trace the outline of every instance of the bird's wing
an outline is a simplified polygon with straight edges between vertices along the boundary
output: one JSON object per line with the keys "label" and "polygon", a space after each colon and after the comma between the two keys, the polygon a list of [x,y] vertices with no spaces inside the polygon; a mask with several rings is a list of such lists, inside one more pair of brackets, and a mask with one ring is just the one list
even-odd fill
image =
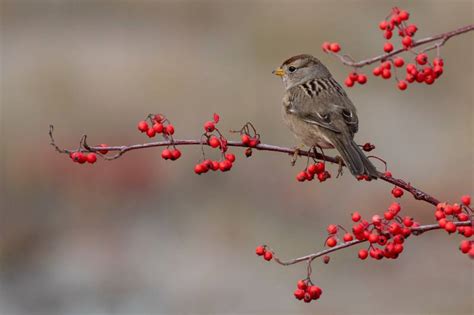
{"label": "bird's wing", "polygon": [[332,79],[321,79],[310,81],[294,87],[289,90],[289,106],[286,107],[288,112],[296,115],[304,121],[308,123],[314,124],[332,131],[339,133],[346,130],[352,135],[358,131],[358,119],[355,107],[337,82]]}

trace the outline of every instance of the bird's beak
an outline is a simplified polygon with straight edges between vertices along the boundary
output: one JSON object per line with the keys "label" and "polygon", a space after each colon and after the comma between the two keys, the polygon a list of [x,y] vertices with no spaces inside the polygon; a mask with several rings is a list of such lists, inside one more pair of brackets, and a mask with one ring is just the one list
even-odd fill
{"label": "bird's beak", "polygon": [[271,72],[274,74],[281,77],[285,75],[285,71],[281,68],[279,68]]}

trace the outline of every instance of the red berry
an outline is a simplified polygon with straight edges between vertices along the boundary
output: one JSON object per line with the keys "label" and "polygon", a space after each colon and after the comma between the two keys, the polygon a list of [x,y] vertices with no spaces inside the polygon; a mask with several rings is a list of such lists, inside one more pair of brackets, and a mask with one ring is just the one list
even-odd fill
{"label": "red berry", "polygon": [[386,30],[384,33],[384,38],[388,40],[391,39],[393,34],[391,30]]}
{"label": "red berry", "polygon": [[382,30],[386,30],[388,25],[388,22],[385,20],[381,21],[379,24],[379,28]]}
{"label": "red berry", "polygon": [[170,124],[166,126],[165,129],[165,133],[169,135],[173,135],[175,130],[174,131],[174,126]]}
{"label": "red berry", "polygon": [[221,145],[220,141],[217,137],[213,136],[211,136],[208,141],[209,145],[213,148],[216,148],[220,146]]}
{"label": "red berry", "polygon": [[256,254],[259,256],[265,255],[264,254],[266,251],[264,246],[258,246],[256,249]]}
{"label": "red berry", "polygon": [[382,69],[386,69],[390,70],[391,68],[391,63],[388,61],[386,61],[382,63],[381,66]]}
{"label": "red berry", "polygon": [[392,177],[392,173],[390,171],[386,171],[384,174],[385,177]]}
{"label": "red berry", "polygon": [[264,254],[264,258],[266,261],[270,261],[273,257],[273,256],[272,252],[268,251],[267,250]]}
{"label": "red berry", "polygon": [[412,36],[416,33],[417,29],[417,26],[414,24],[410,24],[412,25],[407,26],[405,30],[405,32],[408,34],[406,35]]}
{"label": "red berry", "polygon": [[438,224],[441,228],[445,228],[446,225],[448,221],[444,218],[442,218],[438,220]]}
{"label": "red berry", "polygon": [[355,212],[353,213],[352,214],[352,221],[354,222],[358,222],[361,218],[361,214],[360,216],[359,212]]}
{"label": "red berry", "polygon": [[357,82],[360,84],[365,84],[367,81],[367,76],[363,74],[359,74],[357,77]]}
{"label": "red berry", "polygon": [[383,47],[383,50],[387,53],[391,52],[393,50],[393,46],[390,42],[386,42]]}
{"label": "red berry", "polygon": [[405,21],[409,19],[409,13],[407,11],[401,10],[398,15],[400,19],[400,20]]}
{"label": "red berry", "polygon": [[225,172],[231,169],[232,168],[232,164],[231,162],[227,160],[222,160],[224,161],[219,162],[219,169],[223,172]]}
{"label": "red berry", "polygon": [[194,168],[194,172],[197,174],[200,174],[204,172],[204,166],[201,164],[196,164]]}
{"label": "red berry", "polygon": [[358,74],[355,72],[351,72],[348,77],[353,81],[357,81],[358,77]]}
{"label": "red berry", "polygon": [[330,49],[330,43],[328,42],[324,42],[322,45],[322,49],[324,52],[328,52]]}
{"label": "red berry", "polygon": [[154,137],[156,134],[155,130],[153,129],[155,128],[149,128],[146,132],[147,136],[150,138]]}
{"label": "red berry", "polygon": [[139,131],[144,132],[146,132],[149,128],[148,123],[145,121],[141,121],[139,122],[137,128],[138,126]]}
{"label": "red berry", "polygon": [[470,218],[469,217],[466,213],[459,213],[457,216],[460,222],[461,221],[466,221]]}
{"label": "red berry", "polygon": [[474,231],[472,227],[470,226],[465,226],[463,230],[463,235],[466,237],[471,237],[474,233]]}
{"label": "red berry", "polygon": [[391,76],[391,71],[388,69],[383,69],[382,72],[382,77],[385,79],[389,79]]}
{"label": "red berry", "polygon": [[396,57],[398,58],[395,58],[393,62],[396,67],[402,67],[404,64],[404,59],[400,57]]}
{"label": "red berry", "polygon": [[176,160],[180,158],[181,154],[180,150],[176,149],[174,150],[172,150],[171,153],[171,160]]}
{"label": "red berry", "polygon": [[163,121],[164,117],[164,116],[160,114],[155,114],[157,115],[154,115],[153,119],[154,121],[159,123]]}
{"label": "red berry", "polygon": [[462,253],[467,253],[469,252],[471,248],[471,244],[470,241],[466,240],[462,240],[459,247]]}
{"label": "red berry", "polygon": [[385,211],[387,212],[384,212],[384,218],[387,220],[392,220],[394,218],[395,214],[389,211]]}
{"label": "red berry", "polygon": [[303,299],[305,303],[307,303],[311,302],[312,299],[310,294],[307,292],[306,292],[304,296],[304,299]]}
{"label": "red berry", "polygon": [[348,233],[345,233],[343,237],[344,242],[348,242],[353,240],[353,238],[352,234]]}
{"label": "red berry", "polygon": [[162,155],[162,158],[166,160],[171,159],[172,155],[170,150],[168,149],[164,149],[162,152],[161,157]]}
{"label": "red berry", "polygon": [[249,136],[247,134],[243,134],[241,137],[241,140],[243,144],[248,145],[250,144],[250,140],[251,140]]}
{"label": "red berry", "polygon": [[163,124],[162,124],[158,122],[153,125],[153,129],[155,132],[155,133],[159,134],[163,132],[164,128]]}
{"label": "red berry", "polygon": [[437,65],[441,67],[445,66],[444,65],[444,62],[442,58],[439,58],[437,57],[433,59],[433,64],[436,66]]}
{"label": "red berry", "polygon": [[330,173],[326,171],[321,173],[320,173],[317,175],[318,179],[320,182],[324,182],[326,180],[331,177]]}
{"label": "red berry", "polygon": [[465,206],[469,206],[471,202],[471,198],[470,195],[465,195],[461,197],[461,201]]}
{"label": "red berry", "polygon": [[226,153],[225,155],[225,159],[231,162],[232,164],[235,160],[235,155],[231,153]]}
{"label": "red berry", "polygon": [[396,198],[401,198],[399,197],[403,196],[403,190],[401,188],[397,187],[396,187],[392,189],[392,195]]}
{"label": "red berry", "polygon": [[218,170],[219,168],[219,162],[217,161],[212,161],[211,164],[210,168],[214,171]]}
{"label": "red berry", "polygon": [[301,300],[303,299],[305,295],[305,291],[301,289],[297,289],[294,291],[294,295],[296,299]]}
{"label": "red berry", "polygon": [[341,49],[339,44],[337,43],[331,43],[329,48],[330,48],[331,51],[335,53],[339,52],[340,50]]}
{"label": "red berry", "polygon": [[411,227],[413,224],[413,218],[406,216],[403,219],[403,224],[407,227]]}
{"label": "red berry", "polygon": [[399,204],[395,202],[391,204],[388,209],[389,211],[394,213],[397,214],[398,214],[398,213],[401,209],[401,208],[400,204]]}
{"label": "red berry", "polygon": [[321,162],[316,162],[318,163],[314,164],[315,166],[315,173],[318,174],[323,173],[325,170],[325,164]]}
{"label": "red berry", "polygon": [[350,79],[352,78],[348,77],[347,77],[344,82],[347,87],[352,87],[354,85],[354,81]]}
{"label": "red berry", "polygon": [[426,84],[431,85],[433,82],[434,84],[435,78],[435,77],[431,75],[428,75],[427,77],[426,75],[424,80]]}
{"label": "red berry", "polygon": [[260,140],[256,138],[252,138],[249,143],[249,146],[252,147],[256,147],[260,142]]}
{"label": "red berry", "polygon": [[425,53],[421,53],[416,56],[416,62],[421,65],[425,65],[427,63],[428,57]]}
{"label": "red berry", "polygon": [[433,69],[433,72],[437,78],[438,77],[443,73],[443,68],[441,66],[437,65],[435,65]]}
{"label": "red berry", "polygon": [[320,288],[317,286],[316,286],[313,285],[308,287],[307,291],[310,295],[313,300],[315,300],[319,298],[321,296],[322,292],[321,288]]}
{"label": "red berry", "polygon": [[[98,152],[105,155],[106,154],[108,153],[108,150],[99,150]],[[109,146],[105,144],[102,144],[98,145],[98,147],[107,147]]]}
{"label": "red berry", "polygon": [[402,40],[402,42],[403,46],[407,48],[411,46],[412,44],[412,38],[409,36],[405,36]]}
{"label": "red berry", "polygon": [[211,132],[215,130],[215,126],[214,122],[210,121],[207,121],[204,125],[204,130],[207,132]]}
{"label": "red berry", "polygon": [[379,235],[374,233],[371,233],[369,236],[368,241],[371,243],[377,243],[379,239]]}
{"label": "red berry", "polygon": [[365,249],[361,249],[360,251],[359,249],[358,256],[359,258],[363,260],[365,260],[368,256],[368,251]]}
{"label": "red berry", "polygon": [[451,233],[456,232],[457,228],[455,224],[452,222],[448,221],[447,223],[446,221],[446,224],[444,228],[448,233]]}
{"label": "red berry", "polygon": [[306,290],[307,288],[307,282],[304,280],[298,280],[297,284],[297,288],[302,290]]}
{"label": "red berry", "polygon": [[306,172],[302,171],[298,173],[296,177],[297,181],[304,182],[306,179]]}
{"label": "red berry", "polygon": [[378,76],[381,74],[382,70],[380,67],[377,67],[373,69],[373,75]]}
{"label": "red berry", "polygon": [[97,157],[95,153],[90,153],[86,155],[87,162],[91,164],[95,163],[97,161]]}
{"label": "red berry", "polygon": [[331,237],[329,237],[326,242],[327,246],[332,247],[336,246],[337,242],[337,240],[335,238]]}
{"label": "red berry", "polygon": [[336,234],[338,230],[338,229],[337,225],[331,224],[329,226],[328,224],[327,230],[329,234]]}

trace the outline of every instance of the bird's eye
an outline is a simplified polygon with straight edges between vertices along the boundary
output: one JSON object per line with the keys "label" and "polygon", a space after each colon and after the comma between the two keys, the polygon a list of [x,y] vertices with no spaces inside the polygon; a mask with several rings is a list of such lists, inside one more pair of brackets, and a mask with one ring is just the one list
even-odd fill
{"label": "bird's eye", "polygon": [[290,66],[289,68],[288,66],[288,71],[291,73],[295,71],[296,71],[296,67],[292,66]]}

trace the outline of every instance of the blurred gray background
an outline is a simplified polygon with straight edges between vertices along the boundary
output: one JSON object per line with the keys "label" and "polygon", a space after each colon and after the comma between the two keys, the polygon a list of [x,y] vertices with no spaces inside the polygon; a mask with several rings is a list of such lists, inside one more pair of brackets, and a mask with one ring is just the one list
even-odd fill
{"label": "blurred gray background", "polygon": [[[292,295],[297,280],[305,275],[305,265],[286,267],[264,261],[253,253],[256,245],[267,242],[284,258],[301,256],[321,249],[327,223],[350,225],[350,213],[357,210],[367,216],[382,212],[392,202],[390,185],[384,182],[357,182],[347,173],[341,179],[300,184],[294,178],[305,162],[291,168],[288,155],[260,152],[246,160],[241,149],[231,149],[238,157],[232,172],[196,176],[192,170],[200,155],[199,147],[183,147],[183,157],[177,162],[162,161],[159,148],[133,152],[114,162],[99,161],[96,165],[76,165],[49,147],[48,124],[55,124],[58,144],[75,149],[82,134],[88,133],[91,143],[128,144],[149,141],[136,131],[136,122],[150,112],[164,112],[175,123],[177,138],[197,138],[213,112],[221,113],[221,129],[236,129],[249,120],[257,126],[265,143],[292,146],[296,143],[280,120],[282,84],[270,71],[294,54],[309,53],[319,56],[341,83],[350,70],[319,50],[322,41],[337,41],[356,59],[379,54],[384,41],[377,25],[394,4],[408,10],[419,29],[417,39],[473,23],[473,1],[35,1],[1,1],[1,138],[0,305],[1,315],[64,314],[473,314],[473,264],[458,251],[459,237],[435,231],[410,240],[399,260],[359,261],[356,247],[335,253],[327,266],[316,260],[313,279],[324,291],[322,299],[309,305],[296,301]],[[383,81],[370,75],[368,84],[347,91],[359,110],[360,126],[357,141],[376,143],[376,154],[386,159],[392,172],[444,200],[457,201],[462,194],[473,193],[473,34],[452,38],[442,50],[446,72],[433,86],[413,85],[404,92],[397,91],[394,81]],[[426,223],[433,222],[433,208],[406,195],[402,200],[403,211]]]}

